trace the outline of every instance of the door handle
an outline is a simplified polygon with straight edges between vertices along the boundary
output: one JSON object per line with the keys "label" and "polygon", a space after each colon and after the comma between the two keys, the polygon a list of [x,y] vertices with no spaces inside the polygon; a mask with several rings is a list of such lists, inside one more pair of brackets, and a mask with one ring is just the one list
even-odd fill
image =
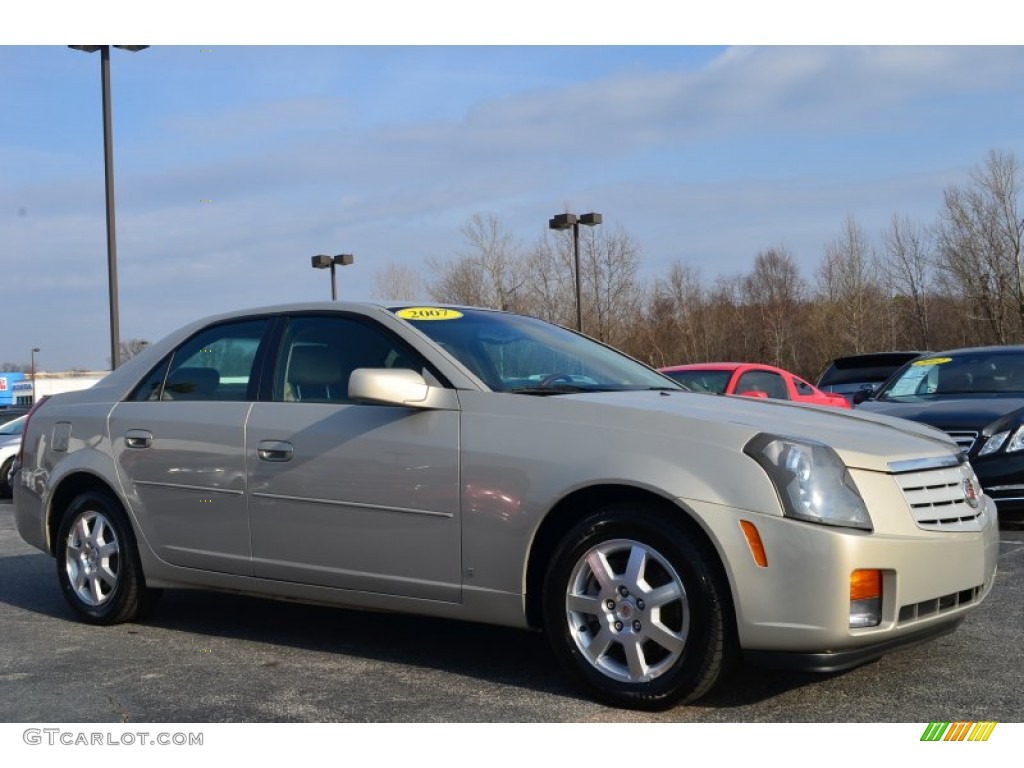
{"label": "door handle", "polygon": [[257,452],[260,460],[271,462],[283,462],[291,460],[294,450],[292,444],[284,441],[276,441],[267,440],[259,442]]}
{"label": "door handle", "polygon": [[127,431],[125,438],[126,447],[139,449],[151,447],[153,436],[148,430],[131,429]]}

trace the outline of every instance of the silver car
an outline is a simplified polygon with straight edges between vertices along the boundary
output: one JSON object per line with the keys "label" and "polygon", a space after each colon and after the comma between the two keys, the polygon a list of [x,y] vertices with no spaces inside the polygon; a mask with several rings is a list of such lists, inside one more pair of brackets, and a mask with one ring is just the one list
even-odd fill
{"label": "silver car", "polygon": [[997,513],[956,444],[926,426],[832,409],[692,393],[638,362],[572,331],[523,316],[472,308],[325,303],[254,309],[197,322],[154,344],[90,389],[53,397],[30,415],[14,484],[17,527],[24,540],[55,557],[62,592],[81,618],[100,625],[132,620],[151,609],[162,588],[206,588],[353,607],[402,611],[545,630],[560,661],[594,696],[615,705],[657,709],[707,693],[741,659],[810,670],[837,671],[950,631],[985,599],[996,575]]}

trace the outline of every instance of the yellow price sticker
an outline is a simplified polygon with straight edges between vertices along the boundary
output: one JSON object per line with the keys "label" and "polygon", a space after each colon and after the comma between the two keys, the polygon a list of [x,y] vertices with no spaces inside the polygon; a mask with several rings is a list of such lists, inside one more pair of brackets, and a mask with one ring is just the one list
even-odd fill
{"label": "yellow price sticker", "polygon": [[463,317],[462,313],[456,310],[444,308],[432,307],[408,307],[400,310],[396,313],[399,318],[410,320],[451,320]]}
{"label": "yellow price sticker", "polygon": [[939,357],[937,358],[930,358],[912,362],[912,366],[929,366],[947,363],[952,361],[952,358],[948,357]]}

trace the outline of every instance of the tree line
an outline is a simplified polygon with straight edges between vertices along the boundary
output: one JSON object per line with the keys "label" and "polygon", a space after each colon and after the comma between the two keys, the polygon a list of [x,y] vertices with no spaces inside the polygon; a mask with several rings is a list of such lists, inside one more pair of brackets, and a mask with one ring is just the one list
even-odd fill
{"label": "tree line", "polygon": [[[580,231],[580,283],[584,332],[654,366],[727,360],[761,362],[784,367],[813,381],[834,356],[889,350],[928,350],[1024,342],[1024,266],[1021,249],[1024,220],[1020,206],[1020,166],[1013,152],[992,150],[963,183],[945,188],[941,207],[933,222],[919,222],[895,213],[875,240],[849,214],[832,241],[825,246],[813,276],[802,276],[793,254],[783,245],[767,247],[756,254],[750,272],[706,278],[698,267],[678,259],[663,275],[641,279],[641,254],[635,239],[624,227],[582,227]],[[426,296],[433,302],[476,305],[523,313],[571,327],[575,326],[574,258],[571,231],[549,232],[526,247],[492,214],[476,214],[462,228],[466,249],[450,257],[426,259],[425,274],[405,265],[389,265],[374,275],[375,295],[383,300],[416,300]]]}

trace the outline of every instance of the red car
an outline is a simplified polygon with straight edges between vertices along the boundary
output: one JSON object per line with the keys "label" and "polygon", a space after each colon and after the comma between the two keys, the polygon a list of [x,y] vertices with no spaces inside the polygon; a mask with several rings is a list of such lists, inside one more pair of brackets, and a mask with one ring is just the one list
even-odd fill
{"label": "red car", "polygon": [[823,392],[799,377],[783,369],[763,364],[721,362],[672,366],[658,369],[664,374],[685,385],[694,391],[786,400],[794,402],[847,408],[851,407],[845,397]]}

